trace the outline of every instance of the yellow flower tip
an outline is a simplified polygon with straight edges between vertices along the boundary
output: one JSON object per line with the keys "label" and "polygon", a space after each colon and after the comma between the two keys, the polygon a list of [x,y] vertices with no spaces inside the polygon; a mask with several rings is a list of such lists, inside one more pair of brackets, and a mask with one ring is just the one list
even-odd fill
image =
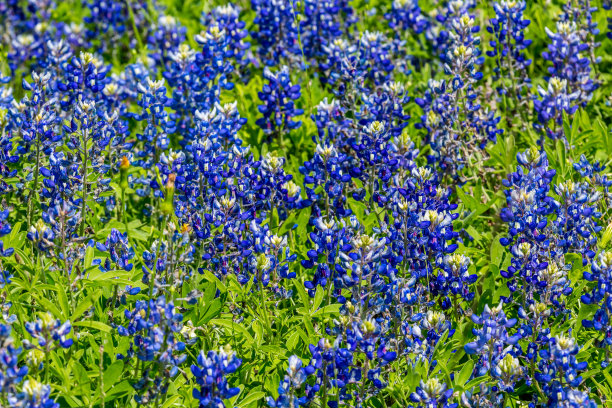
{"label": "yellow flower tip", "polygon": [[120,164],[120,170],[127,170],[130,166],[130,162],[127,156],[122,156]]}

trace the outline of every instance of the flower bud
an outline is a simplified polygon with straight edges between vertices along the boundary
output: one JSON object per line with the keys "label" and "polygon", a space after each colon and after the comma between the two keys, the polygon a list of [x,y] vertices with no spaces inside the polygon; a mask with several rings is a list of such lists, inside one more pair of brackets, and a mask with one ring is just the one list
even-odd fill
{"label": "flower bud", "polygon": [[174,206],[173,202],[175,190],[175,183],[176,175],[172,173],[168,177],[165,188],[165,198],[161,206],[161,210],[164,215],[172,215],[174,212]]}
{"label": "flower bud", "polygon": [[125,156],[124,155],[121,159],[120,168],[120,188],[123,190],[127,189],[129,185],[128,180],[128,172],[130,165],[129,159]]}

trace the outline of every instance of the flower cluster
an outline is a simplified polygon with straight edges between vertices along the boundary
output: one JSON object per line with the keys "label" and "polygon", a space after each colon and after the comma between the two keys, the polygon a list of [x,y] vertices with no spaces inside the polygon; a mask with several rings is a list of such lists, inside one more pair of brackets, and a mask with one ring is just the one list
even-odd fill
{"label": "flower cluster", "polygon": [[111,405],[224,407],[268,404],[271,408],[408,406],[413,407],[595,407],[609,400],[606,368],[609,364],[612,269],[611,179],[604,164],[610,149],[607,111],[599,105],[607,93],[605,50],[596,22],[604,20],[589,0],[576,0],[560,6],[560,16],[548,16],[539,2],[500,0],[487,8],[473,0],[440,1],[256,0],[193,7],[166,0],[82,0],[0,1],[0,128],[0,406],[8,408]]}
{"label": "flower cluster", "polygon": [[494,143],[503,130],[497,127],[501,118],[495,116],[495,112],[482,108],[479,102],[479,92],[476,85],[484,76],[478,69],[485,62],[479,48],[480,38],[474,35],[480,30],[470,15],[464,14],[452,22],[453,31],[449,32],[450,40],[447,51],[442,57],[445,73],[450,78],[439,81],[430,79],[428,88],[423,97],[414,100],[424,110],[417,128],[426,129],[427,139],[431,146],[433,153],[430,157],[430,161],[436,164],[441,171],[453,177],[457,177],[468,167],[482,158],[486,144],[490,142]]}
{"label": "flower cluster", "polygon": [[197,358],[197,364],[191,365],[191,371],[197,385],[193,392],[194,398],[199,401],[199,408],[225,407],[223,400],[228,399],[236,395],[240,392],[240,388],[236,387],[230,387],[227,379],[227,375],[234,373],[240,366],[242,362],[231,349],[228,345],[220,349],[219,352],[209,351],[207,354],[201,351]]}
{"label": "flower cluster", "polygon": [[525,51],[533,41],[525,37],[525,31],[530,24],[530,20],[524,18],[526,3],[522,1],[504,1],[494,4],[495,18],[491,19],[490,24],[487,28],[489,32],[494,34],[496,39],[491,41],[492,50],[487,52],[488,57],[495,58],[496,62],[495,72],[499,77],[509,75],[511,80],[510,85],[503,83],[500,90],[501,94],[509,94],[514,98],[521,100],[525,92],[525,88],[531,88],[531,83],[527,70],[533,61],[525,56]]}
{"label": "flower cluster", "polygon": [[290,130],[301,127],[302,121],[295,121],[294,118],[303,114],[303,110],[295,107],[295,101],[299,99],[301,95],[299,84],[293,85],[291,81],[289,69],[287,66],[283,66],[278,72],[274,73],[266,66],[263,76],[269,82],[264,85],[262,91],[258,95],[263,104],[258,107],[259,112],[264,116],[257,120],[256,124],[262,128],[267,135],[271,138],[275,135],[280,136]]}
{"label": "flower cluster", "polygon": [[129,323],[126,327],[118,325],[118,333],[122,336],[129,336],[132,340],[127,356],[119,356],[124,359],[131,359],[135,357],[142,362],[143,374],[141,378],[134,386],[138,394],[137,402],[145,404],[156,399],[160,395],[166,394],[169,386],[169,379],[177,375],[179,371],[179,367],[187,357],[184,353],[185,343],[179,339],[179,334],[183,328],[183,315],[177,312],[172,302],[166,302],[164,295],[158,298],[147,301],[137,301],[133,311],[125,310],[125,316]]}

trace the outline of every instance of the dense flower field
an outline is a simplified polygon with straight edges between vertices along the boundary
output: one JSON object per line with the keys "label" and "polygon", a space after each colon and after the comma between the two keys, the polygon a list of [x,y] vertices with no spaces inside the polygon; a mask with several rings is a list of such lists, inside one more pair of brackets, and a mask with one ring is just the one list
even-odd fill
{"label": "dense flower field", "polygon": [[612,179],[606,167],[612,162],[611,106],[612,2],[584,0],[548,1],[286,0],[182,1],[169,0],[0,0],[0,408],[215,407],[327,407],[612,407]]}

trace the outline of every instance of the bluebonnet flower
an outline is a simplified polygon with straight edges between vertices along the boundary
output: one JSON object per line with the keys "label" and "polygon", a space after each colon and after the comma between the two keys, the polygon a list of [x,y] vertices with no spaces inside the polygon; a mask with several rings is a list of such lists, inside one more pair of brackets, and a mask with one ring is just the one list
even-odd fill
{"label": "bluebonnet flower", "polygon": [[[63,191],[69,195],[51,196],[51,202],[60,198],[66,200],[71,199],[81,207],[80,215],[82,221],[80,229],[80,235],[84,235],[86,212],[88,208],[87,199],[93,199],[99,202],[104,202],[100,197],[101,193],[109,190],[110,178],[104,178],[111,168],[106,162],[105,152],[115,135],[124,131],[123,125],[117,119],[117,112],[111,115],[99,112],[95,108],[95,103],[79,100],[70,126],[64,125],[68,141],[67,145],[75,154],[75,159],[72,165],[73,172],[78,168],[81,174],[78,178],[70,177],[70,171],[64,168],[69,161],[65,160],[63,156],[58,157],[57,167],[54,169],[58,178],[58,184],[53,183],[53,178],[48,178],[44,181],[52,193],[57,186],[61,192],[63,181],[66,181],[65,185],[72,186],[73,192],[80,191],[79,201],[70,196],[70,191]],[[95,189],[90,177],[95,174],[99,176]]]}
{"label": "bluebonnet flower", "polygon": [[307,259],[301,261],[302,266],[307,269],[316,268],[313,278],[305,282],[305,285],[308,290],[310,295],[314,296],[317,286],[321,286],[325,289],[331,290],[333,286],[334,276],[338,276],[341,280],[337,283],[341,286],[335,289],[338,290],[342,287],[343,269],[336,270],[334,266],[335,260],[339,253],[341,247],[341,243],[345,238],[345,228],[333,219],[323,219],[322,217],[315,220],[315,231],[310,233],[310,238],[314,245],[314,249],[308,250]]}
{"label": "bluebonnet flower", "polygon": [[358,58],[358,46],[343,38],[338,38],[331,43],[323,47],[326,55],[327,59],[321,62],[319,68],[326,74],[321,76],[321,81],[325,84],[331,87],[331,91],[338,97],[345,99],[353,98],[353,88],[361,85],[360,80],[365,74],[365,68],[359,64]]}
{"label": "bluebonnet flower", "polygon": [[287,236],[280,237],[271,233],[268,225],[262,226],[255,220],[251,220],[250,228],[254,240],[253,251],[248,256],[245,267],[243,272],[239,274],[238,278],[241,283],[245,283],[249,278],[248,274],[252,274],[255,281],[259,284],[267,286],[271,283],[271,289],[281,297],[287,297],[291,295],[291,291],[287,292],[279,285],[283,279],[288,279],[295,278],[296,274],[290,271],[290,264],[296,260],[297,256],[291,253],[287,243]]}
{"label": "bluebonnet flower", "polygon": [[55,319],[49,312],[42,314],[40,318],[34,322],[26,322],[25,327],[27,332],[37,341],[38,345],[34,345],[29,340],[24,340],[24,346],[27,349],[38,347],[45,350],[45,352],[50,352],[54,346],[60,346],[63,348],[68,348],[73,344],[74,340],[67,337],[72,329],[71,323],[67,321],[62,324],[60,319]]}
{"label": "bluebonnet flower", "polygon": [[232,39],[231,34],[216,23],[212,22],[206,30],[195,36],[196,41],[202,48],[200,54],[184,43],[169,55],[171,62],[168,69],[162,73],[172,88],[172,97],[167,102],[174,112],[170,116],[171,129],[169,133],[177,131],[190,139],[194,137],[190,130],[197,121],[196,116],[197,112],[207,113],[220,103],[220,90],[231,90],[234,86],[229,75],[235,70],[231,60],[232,54],[228,48]]}
{"label": "bluebonnet flower", "polygon": [[[475,293],[470,291],[469,286],[477,281],[478,275],[468,273],[468,268],[471,262],[469,258],[459,254],[454,254],[445,256],[441,265],[442,270],[438,275],[436,283],[436,291],[453,297],[455,303],[457,294],[469,302],[474,298]],[[457,305],[454,309],[457,310]]]}
{"label": "bluebonnet flower", "polygon": [[[608,30],[606,34],[607,39],[612,39],[612,17],[608,17],[607,20],[607,26]],[[612,5],[609,0],[605,0],[607,1],[604,1],[602,7],[604,10],[608,10],[612,9]]]}
{"label": "bluebonnet flower", "polygon": [[[0,211],[0,238],[10,233],[12,229],[11,225],[8,220],[9,210],[5,208],[5,210]],[[4,244],[2,240],[0,240],[0,257],[8,257],[12,255],[15,249],[9,248],[4,248]]]}
{"label": "bluebonnet flower", "polygon": [[142,282],[150,287],[151,293],[155,294],[161,289],[165,291],[179,289],[185,281],[189,279],[191,272],[190,264],[194,261],[195,248],[191,242],[189,234],[190,228],[188,224],[184,224],[178,227],[171,220],[164,229],[162,239],[154,241],[151,246],[150,250],[143,251],[143,261],[142,269],[143,273]]}
{"label": "bluebonnet flower", "polygon": [[538,123],[533,126],[543,134],[553,139],[566,139],[562,127],[562,111],[567,112],[571,116],[579,106],[584,106],[591,100],[593,93],[600,85],[593,73],[596,65],[599,61],[594,55],[594,51],[597,45],[593,40],[598,31],[590,16],[593,10],[588,2],[579,2],[577,8],[569,4],[565,6],[565,12],[557,23],[557,32],[552,32],[549,28],[545,28],[551,42],[546,51],[542,53],[543,58],[553,64],[547,69],[551,76],[548,80],[549,84],[547,92],[540,88],[539,93],[542,100],[534,99],[534,106],[538,116]]}
{"label": "bluebonnet flower", "polygon": [[103,89],[107,81],[106,76],[110,70],[110,66],[104,65],[103,61],[93,54],[85,52],[81,52],[78,57],[75,55],[65,67],[65,74],[63,80],[58,84],[58,88],[69,97],[60,102],[64,110],[75,110],[80,103],[90,103],[97,93]]}
{"label": "bluebonnet flower", "polygon": [[540,349],[540,355],[541,359],[538,365],[539,371],[535,375],[535,379],[542,385],[543,391],[550,397],[548,402],[550,406],[562,406],[565,400],[565,396],[571,393],[576,398],[580,400],[580,394],[575,394],[577,387],[583,382],[579,372],[587,369],[587,362],[578,362],[576,357],[580,348],[572,337],[570,332],[570,335],[559,335],[549,339],[548,348]]}
{"label": "bluebonnet flower", "polygon": [[[385,239],[377,240],[363,234],[358,235],[359,226],[353,225],[346,228],[354,237],[350,244],[343,245],[343,251],[349,252],[353,246],[355,251],[340,255],[344,265],[340,268],[336,264],[333,282],[329,282],[328,292],[333,287],[336,292],[335,296],[342,305],[340,318],[333,328],[328,328],[328,333],[337,336],[333,347],[326,339],[322,339],[317,346],[310,347],[313,358],[307,372],[316,374],[316,386],[311,389],[307,388],[306,396],[310,397],[315,388],[327,390],[337,389],[336,395],[338,399],[354,406],[363,406],[366,396],[374,395],[387,384],[388,367],[398,356],[389,337],[390,326],[385,316],[390,289],[385,280],[393,277],[388,275],[384,265],[376,267],[378,261],[384,254],[383,246]],[[343,286],[349,288],[350,300],[339,294]]]}
{"label": "bluebonnet flower", "polygon": [[30,226],[27,234],[27,238],[34,243],[39,250],[43,251],[47,250],[53,246],[53,240],[55,239],[55,235],[52,229],[41,219],[34,225]]}
{"label": "bluebonnet flower", "polygon": [[428,27],[430,23],[423,13],[418,3],[418,0],[394,0],[389,11],[385,14],[385,18],[389,21],[389,27],[394,30],[397,30],[398,35],[403,32],[410,31],[416,34],[419,34],[425,31]]}
{"label": "bluebonnet flower", "polygon": [[137,101],[139,97],[138,84],[143,84],[147,83],[147,79],[155,76],[154,65],[154,60],[147,58],[138,58],[136,62],[127,65],[123,71],[117,74],[112,74],[101,93],[106,97],[107,105],[115,105],[116,108],[121,109],[124,115],[127,110],[127,104]]}
{"label": "bluebonnet flower", "polygon": [[486,29],[495,35],[495,40],[490,40],[490,45],[493,49],[487,52],[487,56],[497,59],[494,71],[499,78],[510,74],[511,84],[502,83],[499,90],[503,93],[507,93],[509,87],[512,91],[512,97],[520,100],[525,92],[525,88],[529,88],[531,81],[527,73],[527,69],[533,61],[525,56],[525,51],[533,41],[525,38],[525,29],[530,25],[530,20],[523,18],[526,5],[525,1],[508,1],[504,0],[493,5],[496,15],[490,22]]}
{"label": "bluebonnet flower", "polygon": [[215,22],[221,30],[225,32],[228,37],[227,51],[236,62],[237,66],[241,66],[247,64],[250,60],[245,56],[250,44],[244,41],[249,34],[244,21],[240,20],[240,7],[231,3],[227,3],[216,7],[208,14],[202,14],[201,21],[206,26],[210,26]]}
{"label": "bluebonnet flower", "polygon": [[583,43],[581,38],[578,33],[575,21],[559,21],[557,24],[557,32],[552,32],[549,28],[545,28],[551,42],[548,47],[547,51],[542,53],[542,57],[546,60],[551,62],[552,66],[547,69],[552,78],[557,78],[567,81],[568,90],[568,94],[578,93],[576,104],[580,105],[584,105],[591,99],[593,91],[599,86],[593,81],[592,74],[592,67],[589,58],[583,56],[583,52],[588,49],[587,45]]}
{"label": "bluebonnet flower", "polygon": [[[42,219],[46,225],[51,227],[53,234],[49,234],[50,239],[55,238],[69,237],[77,233],[77,228],[80,224],[80,214],[76,205],[70,201],[58,200],[44,210],[42,214]],[[39,228],[38,224],[37,229],[39,233],[43,230],[43,239],[45,235],[44,228]]]}
{"label": "bluebonnet flower", "polygon": [[[601,62],[601,57],[597,57],[595,54],[596,49],[601,46],[600,42],[596,41],[596,37],[601,33],[595,20],[594,15],[599,9],[590,1],[582,0],[574,3],[567,3],[563,4],[563,12],[560,17],[560,21],[572,21],[577,24],[578,34],[581,38],[582,42],[587,45],[587,53],[597,78],[596,66]],[[606,2],[604,2],[604,10],[606,6]]]}
{"label": "bluebonnet flower", "polygon": [[532,302],[527,309],[519,305],[518,314],[520,321],[520,326],[515,334],[521,338],[529,341],[524,354],[525,359],[530,362],[530,376],[529,381],[531,382],[535,373],[535,364],[538,358],[538,350],[548,347],[548,342],[550,337],[551,329],[545,325],[552,313],[552,311],[547,303],[538,303]]}
{"label": "bluebonnet flower", "polygon": [[253,190],[254,200],[257,208],[272,211],[273,207],[264,202],[265,199],[269,198],[275,201],[275,207],[281,220],[286,220],[289,208],[301,208],[299,190],[296,191],[295,183],[291,184],[293,179],[293,175],[287,173],[284,168],[286,158],[276,156],[275,154],[267,153],[264,158],[258,162],[254,162],[252,166],[245,167],[244,175],[249,178],[248,187]]}
{"label": "bluebonnet flower", "polygon": [[4,31],[3,42],[7,48],[7,61],[12,73],[21,68],[33,68],[44,65],[46,51],[45,43],[52,38],[61,36],[67,25],[53,21],[51,17],[57,5],[55,1],[43,0],[36,0],[27,3],[27,8],[22,4],[10,4],[9,10],[6,17],[6,22],[3,26]]}
{"label": "bluebonnet flower", "polygon": [[70,280],[73,285],[77,278],[72,274],[74,264],[84,259],[86,248],[95,244],[93,240],[86,241],[79,237],[78,232],[79,228],[82,224],[80,216],[81,209],[72,202],[59,199],[44,208],[42,215],[42,219],[29,228],[27,236],[41,253],[56,260],[63,271],[64,277]]}
{"label": "bluebonnet flower", "polygon": [[23,382],[23,383],[21,392],[15,395],[11,395],[8,400],[11,407],[38,408],[59,408],[60,404],[55,402],[50,396],[51,390],[50,386],[39,382],[32,378],[30,378]]}
{"label": "bluebonnet flower", "polygon": [[327,45],[347,34],[350,27],[356,20],[353,9],[347,0],[305,0],[303,3],[303,10],[298,10],[300,50],[307,59],[319,59],[325,56],[324,47]]}
{"label": "bluebonnet flower", "polygon": [[582,254],[584,266],[594,257],[597,240],[597,234],[601,229],[597,222],[601,215],[598,205],[603,196],[598,190],[593,188],[589,182],[575,182],[570,179],[556,185],[553,189],[558,196],[558,205],[557,216],[552,225],[554,233],[559,237],[556,244],[562,252],[572,252]]}
{"label": "bluebonnet flower", "polygon": [[360,70],[364,70],[365,78],[370,80],[377,86],[383,85],[389,78],[391,73],[395,69],[393,57],[397,51],[398,44],[394,43],[390,40],[381,32],[375,32],[365,31],[361,37],[358,46],[359,53],[358,60],[358,65]]}
{"label": "bluebonnet flower", "polygon": [[306,369],[302,367],[303,365],[302,360],[298,357],[293,355],[289,358],[287,372],[278,389],[279,396],[276,400],[271,397],[267,397],[266,401],[269,407],[276,408],[293,408],[306,405],[309,401],[306,396],[300,397],[296,395],[307,378]]}
{"label": "bluebonnet flower", "polygon": [[446,53],[451,50],[451,35],[458,20],[464,16],[475,17],[473,11],[476,7],[476,1],[472,0],[463,0],[459,1],[441,2],[439,7],[433,11],[429,24],[426,31],[426,38],[432,44],[434,52],[443,58]]}
{"label": "bluebonnet flower", "polygon": [[117,230],[113,228],[108,236],[104,245],[101,249],[109,252],[112,260],[119,268],[130,271],[134,265],[129,261],[135,257],[135,251],[129,244],[127,234],[122,234]]}
{"label": "bluebonnet flower", "polygon": [[491,372],[492,377],[498,380],[497,387],[493,387],[489,397],[492,401],[496,399],[499,404],[503,399],[503,395],[514,392],[518,382],[524,378],[526,371],[525,367],[521,366],[520,360],[510,351],[507,351],[497,356],[493,360],[493,364]]}
{"label": "bluebonnet flower", "polygon": [[[3,177],[0,181],[0,194],[6,194],[12,187],[5,181],[17,174],[17,170],[10,167],[19,162],[20,155],[14,153],[14,129],[18,128],[18,124],[19,118],[14,116],[11,111],[11,107],[15,104],[11,88],[0,86],[0,127],[4,130],[0,134],[0,177]],[[0,78],[0,84],[9,81],[10,77]]]}
{"label": "bluebonnet flower", "polygon": [[159,17],[157,25],[152,28],[151,33],[148,38],[148,42],[149,46],[152,51],[151,56],[157,63],[163,67],[167,64],[170,53],[177,49],[179,45],[185,41],[186,28],[179,23],[173,16],[163,15]]}
{"label": "bluebonnet flower", "polygon": [[[527,294],[531,291],[552,291],[546,284],[540,285],[540,272],[552,277],[557,272],[563,275],[563,269],[559,270],[556,262],[551,265],[549,273],[543,272],[550,266],[547,257],[551,237],[547,237],[545,230],[549,224],[547,219],[548,215],[555,213],[557,204],[548,194],[555,170],[548,168],[548,161],[545,153],[540,153],[533,149],[516,156],[521,166],[516,173],[512,173],[503,183],[511,189],[505,191],[508,207],[502,209],[501,216],[502,220],[510,224],[509,237],[500,240],[503,246],[513,245],[511,250],[514,256],[510,267],[506,271],[502,271],[502,277],[511,278],[515,275],[519,275],[528,288],[522,288]],[[557,298],[561,293],[554,291],[548,295],[550,300],[557,302]],[[509,285],[512,291],[517,290],[512,281]],[[567,289],[561,288],[561,292]],[[567,290],[572,291],[568,286]]]}
{"label": "bluebonnet flower", "polygon": [[303,122],[294,120],[294,118],[303,114],[303,110],[296,108],[295,101],[301,97],[300,84],[292,84],[288,66],[283,66],[278,72],[274,73],[267,67],[264,70],[263,76],[268,82],[263,85],[262,91],[258,93],[259,99],[264,103],[258,106],[258,110],[264,116],[256,121],[256,124],[261,127],[271,140],[274,136],[282,138],[285,132],[290,130],[299,128]]}
{"label": "bluebonnet flower", "polygon": [[419,386],[416,388],[416,392],[412,393],[410,396],[411,401],[415,402],[419,408],[434,407],[454,408],[459,404],[455,403],[449,403],[453,393],[453,390],[448,388],[446,384],[441,382],[436,378],[430,378],[425,383],[422,379]]}
{"label": "bluebonnet flower", "polygon": [[322,390],[322,398],[328,398],[327,391],[336,388],[337,392],[336,398],[342,401],[350,401],[354,399],[352,393],[347,388],[361,379],[361,372],[360,368],[354,366],[353,353],[346,348],[330,344],[327,339],[321,339],[316,346],[311,344],[309,347],[312,357],[309,364],[305,369],[307,373],[312,373],[316,377],[316,381],[314,385],[306,387],[306,397],[313,398],[318,392]]}
{"label": "bluebonnet flower", "polygon": [[358,41],[347,40],[340,37],[324,47],[326,58],[321,60],[319,69],[325,74],[320,78],[339,99],[343,107],[353,110],[355,106],[359,106],[362,96],[374,93],[391,79],[397,64],[403,61],[401,42],[390,39],[380,32],[373,32],[365,31]]}
{"label": "bluebonnet flower", "polygon": [[[425,313],[416,313],[409,317],[409,321],[406,325],[414,324],[410,329],[407,338],[403,337],[410,347],[403,350],[403,354],[414,350],[416,355],[413,361],[424,360],[431,360],[435,348],[442,336],[447,334],[447,338],[451,338],[455,332],[453,328],[452,323],[443,312],[429,310]],[[406,306],[412,304],[405,298],[399,298]]]}
{"label": "bluebonnet flower", "polygon": [[50,90],[49,83],[51,76],[48,72],[40,75],[32,73],[32,84],[24,80],[22,84],[24,90],[31,92],[31,97],[25,96],[19,103],[15,103],[12,113],[19,127],[20,141],[16,151],[21,156],[27,158],[29,162],[35,164],[28,181],[33,180],[30,192],[28,196],[28,223],[30,223],[32,214],[36,211],[34,201],[39,202],[33,199],[39,197],[39,181],[41,169],[45,162],[45,157],[51,154],[53,146],[61,140],[61,134],[56,127],[58,122],[55,98],[49,96]]}
{"label": "bluebonnet flower", "polygon": [[316,113],[311,116],[317,127],[317,134],[312,137],[314,142],[323,146],[330,145],[341,146],[344,140],[348,134],[352,133],[352,121],[346,117],[347,109],[342,106],[338,100],[332,99],[330,102],[326,96],[316,107]]}
{"label": "bluebonnet flower", "polygon": [[480,316],[473,314],[472,321],[478,325],[482,325],[481,329],[472,329],[473,334],[478,337],[476,340],[466,344],[464,348],[467,354],[478,354],[480,357],[478,364],[475,368],[475,372],[480,376],[485,374],[492,369],[495,363],[495,359],[499,358],[507,347],[515,345],[520,338],[518,335],[509,335],[508,329],[514,327],[517,322],[516,318],[507,318],[503,310],[503,302],[491,309],[487,304]]}
{"label": "bluebonnet flower", "polygon": [[228,74],[232,72],[234,67],[230,60],[232,56],[231,52],[228,48],[232,40],[231,33],[216,23],[209,26],[207,31],[204,31],[195,37],[196,42],[203,47],[201,56],[197,55],[196,62],[200,72],[207,76],[203,79],[205,84],[209,83],[209,95],[206,95],[208,104],[207,106],[212,107],[218,101],[219,95],[219,89],[233,89],[233,83],[227,79]]}
{"label": "bluebonnet flower", "polygon": [[587,408],[595,408],[598,406],[596,401],[589,397],[589,393],[588,392],[572,389],[560,392],[561,397],[557,396],[556,400],[557,406],[568,406],[572,408],[584,407]]}
{"label": "bluebonnet flower", "polygon": [[251,7],[255,14],[253,22],[256,27],[251,33],[252,38],[257,42],[259,46],[257,50],[264,64],[270,66],[278,65],[284,60],[291,62],[295,61],[301,53],[298,37],[298,28],[296,18],[297,14],[295,0],[251,0]]}
{"label": "bluebonnet flower", "polygon": [[[208,111],[195,111],[195,117],[194,142],[191,149],[194,153],[198,165],[201,166],[201,162],[204,158],[210,159],[205,151],[209,154],[213,152],[227,154],[231,155],[232,146],[241,147],[243,143],[241,139],[237,136],[238,132],[246,122],[246,118],[242,118],[237,108],[237,101],[224,104],[217,103]],[[237,153],[242,152],[240,148],[235,153],[239,157]],[[223,152],[217,150],[223,146]]]}
{"label": "bluebonnet flower", "polygon": [[400,137],[408,124],[410,117],[403,108],[411,101],[405,86],[402,82],[388,81],[379,89],[375,92],[368,94],[362,94],[363,105],[357,115],[360,125],[366,125],[378,121],[385,124],[389,129],[389,137]]}
{"label": "bluebonnet flower", "polygon": [[[583,303],[593,305],[598,305],[599,307],[592,319],[585,319],[581,322],[585,328],[592,329],[604,333],[599,345],[604,349],[612,345],[612,328],[610,324],[610,315],[612,311],[612,302],[610,299],[610,293],[612,293],[612,252],[606,251],[601,251],[592,264],[590,272],[584,272],[584,279],[590,282],[594,282],[597,284],[590,291],[582,295],[581,299]],[[608,365],[607,358],[604,365]],[[607,231],[609,240],[610,231]],[[608,230],[612,230],[609,226]]]}
{"label": "bluebonnet flower", "polygon": [[448,191],[438,186],[434,173],[425,168],[417,168],[412,172],[420,177],[416,179],[408,179],[405,187],[401,186],[389,197],[396,219],[389,228],[393,238],[393,248],[397,263],[402,265],[403,276],[428,281],[428,276],[433,273],[436,264],[442,265],[445,254],[454,252],[456,245],[448,242],[457,237],[458,233],[452,230],[452,221],[458,217],[458,213],[452,213],[456,206],[448,203]]}
{"label": "bluebonnet flower", "polygon": [[[343,217],[350,215],[351,211],[346,204],[346,197],[344,190],[352,179],[350,163],[350,158],[345,154],[339,153],[333,144],[322,145],[318,144],[312,159],[304,162],[299,171],[305,176],[304,185],[309,204],[313,206],[313,215],[318,218],[320,216],[330,216],[332,212]],[[361,200],[365,194],[365,189],[363,192],[353,195]],[[323,192],[318,192],[318,186],[323,187]]]}
{"label": "bluebonnet flower", "polygon": [[601,174],[607,168],[598,161],[592,163],[582,154],[578,162],[573,163],[573,169],[579,173],[581,177],[591,185],[591,188],[598,191],[591,193],[596,196],[602,201],[608,204],[611,204],[612,195],[609,188],[612,186],[612,180],[607,174]]}
{"label": "bluebonnet flower", "polygon": [[206,354],[202,350],[197,359],[197,364],[191,365],[191,371],[194,376],[197,385],[193,390],[193,396],[199,403],[199,408],[218,408],[225,407],[223,400],[228,399],[240,393],[240,387],[230,387],[227,377],[238,369],[242,362],[231,349],[228,345],[220,349],[219,352],[210,351]]}
{"label": "bluebonnet flower", "polygon": [[[58,40],[60,41],[53,41],[51,40],[47,41],[46,46],[48,48],[48,52],[46,56],[47,60],[43,63],[41,63],[41,66],[47,66],[46,68],[47,72],[51,71],[50,67],[53,67],[56,73],[61,73],[60,69],[64,69],[74,55],[74,53],[70,46],[71,44],[63,39]],[[55,77],[53,82],[61,80],[59,77]],[[54,87],[59,89],[56,82]]]}
{"label": "bluebonnet flower", "polygon": [[565,139],[563,127],[563,113],[565,112],[570,116],[574,114],[579,107],[579,91],[570,92],[567,80],[556,77],[549,78],[547,89],[538,85],[538,90],[539,98],[534,99],[534,106],[537,116],[538,122],[534,124],[534,128],[541,133],[540,145],[544,144],[544,134],[551,139]]}
{"label": "bluebonnet flower", "polygon": [[460,397],[461,405],[467,407],[495,407],[503,403],[504,395],[503,393],[498,393],[492,398],[492,394],[494,391],[494,386],[489,386],[485,384],[481,384],[463,392]]}
{"label": "bluebonnet flower", "polygon": [[[87,28],[86,34],[88,38],[96,41],[102,52],[108,52],[121,56],[120,51],[126,52],[130,49],[136,49],[138,38],[147,38],[145,30],[148,26],[147,14],[149,2],[145,0],[132,1],[128,4],[122,1],[110,0],[89,0],[83,4],[90,10],[90,15],[83,18]],[[129,38],[127,49],[123,48],[121,38]]]}
{"label": "bluebonnet flower", "polygon": [[443,57],[444,71],[450,78],[439,81],[429,80],[429,87],[423,98],[416,98],[415,102],[422,108],[424,113],[421,117],[421,122],[415,127],[427,129],[427,137],[434,153],[427,159],[437,165],[442,172],[457,178],[465,169],[481,159],[487,153],[483,150],[489,141],[495,143],[497,136],[504,131],[498,127],[501,117],[495,117],[495,112],[482,108],[477,83],[484,76],[477,68],[485,62],[478,47],[481,39],[474,35],[480,30],[468,14],[463,14],[452,23],[453,31],[449,33],[451,40],[446,53]]}
{"label": "bluebonnet flower", "polygon": [[167,92],[164,80],[156,81],[146,78],[146,83],[138,83],[138,91],[142,98],[137,102],[142,109],[142,113],[129,113],[129,116],[139,121],[146,121],[146,125],[142,134],[137,135],[140,140],[144,143],[145,149],[139,152],[139,156],[143,158],[142,166],[146,168],[151,166],[150,160],[158,161],[162,151],[166,150],[170,142],[168,134],[174,131],[174,122],[168,119],[168,114],[164,109],[168,102]]}
{"label": "bluebonnet flower", "polygon": [[[581,254],[584,265],[588,265],[595,254],[596,235],[602,228],[596,223],[601,214],[596,209],[603,195],[585,183],[568,180],[557,185],[554,191],[559,195],[557,200],[549,195],[551,182],[555,172],[549,168],[545,153],[540,153],[533,149],[517,156],[521,167],[503,183],[513,189],[506,191],[508,207],[502,210],[502,219],[510,224],[510,236],[500,240],[503,245],[509,246],[512,254],[511,264],[506,271],[502,271],[502,276],[510,279],[508,286],[515,297],[522,297],[522,308],[525,312],[538,302],[552,308],[555,314],[565,312],[563,296],[567,296],[573,292],[567,275],[569,267],[564,256],[569,253]],[[529,336],[532,329],[524,328]],[[533,337],[538,334],[534,330]]]}
{"label": "bluebonnet flower", "polygon": [[169,385],[169,379],[176,376],[179,370],[179,366],[184,362],[187,356],[182,354],[185,349],[185,343],[179,340],[177,335],[183,328],[183,315],[178,312],[172,302],[167,302],[163,295],[158,298],[147,301],[140,300],[136,302],[132,311],[126,309],[125,316],[129,321],[127,328],[123,326],[118,326],[118,331],[121,336],[130,336],[132,340],[127,355],[118,357],[130,359],[135,356],[139,360],[143,362],[144,371],[143,376],[134,386],[137,392],[136,402],[145,404],[166,393]]}
{"label": "bluebonnet flower", "polygon": [[360,231],[351,234],[353,239],[341,246],[340,258],[341,263],[334,267],[337,276],[342,279],[337,278],[334,282],[335,292],[344,286],[351,288],[352,292],[352,301],[355,302],[362,318],[366,316],[367,310],[382,300],[377,292],[381,291],[384,281],[380,275],[384,275],[385,264],[383,260],[390,253],[386,239],[368,235]]}
{"label": "bluebonnet flower", "polygon": [[11,336],[11,326],[9,325],[0,324],[0,395],[5,394],[3,395],[11,394],[16,392],[16,384],[20,383],[27,374],[28,372],[28,367],[19,365],[19,356],[22,351],[20,347],[15,347],[13,338]]}

